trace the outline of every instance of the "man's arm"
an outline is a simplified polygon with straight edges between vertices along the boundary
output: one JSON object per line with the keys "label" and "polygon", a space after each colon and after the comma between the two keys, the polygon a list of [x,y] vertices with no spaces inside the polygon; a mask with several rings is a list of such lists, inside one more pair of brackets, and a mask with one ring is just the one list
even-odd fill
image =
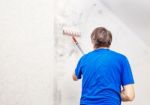
{"label": "man's arm", "polygon": [[131,84],[123,86],[123,90],[121,92],[121,97],[122,101],[126,102],[127,101],[133,101],[135,97],[135,94],[133,84]]}
{"label": "man's arm", "polygon": [[78,80],[75,74],[73,74],[72,77],[73,80],[76,81]]}

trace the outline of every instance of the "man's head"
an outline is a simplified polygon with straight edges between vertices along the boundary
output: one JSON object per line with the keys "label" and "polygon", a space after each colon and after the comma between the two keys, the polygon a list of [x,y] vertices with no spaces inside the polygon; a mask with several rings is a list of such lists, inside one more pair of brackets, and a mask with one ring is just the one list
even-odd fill
{"label": "man's head", "polygon": [[110,47],[112,40],[112,35],[110,31],[103,27],[98,27],[95,29],[94,30],[91,35],[91,40],[93,44],[95,49],[97,48],[104,47]]}

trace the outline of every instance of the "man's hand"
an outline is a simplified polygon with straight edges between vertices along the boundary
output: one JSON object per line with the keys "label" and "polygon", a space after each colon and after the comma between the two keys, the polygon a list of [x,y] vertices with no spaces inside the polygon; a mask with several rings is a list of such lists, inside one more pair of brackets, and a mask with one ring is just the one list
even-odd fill
{"label": "man's hand", "polygon": [[77,81],[78,80],[75,74],[73,74],[72,77],[74,81]]}

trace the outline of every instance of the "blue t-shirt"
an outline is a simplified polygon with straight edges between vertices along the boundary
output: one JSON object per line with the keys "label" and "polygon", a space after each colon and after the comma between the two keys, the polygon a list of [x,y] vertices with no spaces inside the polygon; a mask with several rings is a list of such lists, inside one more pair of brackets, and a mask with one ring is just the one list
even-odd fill
{"label": "blue t-shirt", "polygon": [[82,76],[82,92],[80,101],[80,105],[120,105],[121,103],[121,96],[120,98],[121,86],[123,86],[129,84],[133,84],[134,82],[130,65],[126,57],[123,55],[109,49],[97,49],[95,50],[82,56],[79,61],[75,70],[75,74],[78,79],[81,79]]}

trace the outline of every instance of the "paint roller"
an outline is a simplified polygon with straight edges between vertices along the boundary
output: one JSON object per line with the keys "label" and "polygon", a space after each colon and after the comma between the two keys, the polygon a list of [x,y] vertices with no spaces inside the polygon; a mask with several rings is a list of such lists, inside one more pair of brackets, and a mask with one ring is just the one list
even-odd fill
{"label": "paint roller", "polygon": [[69,29],[65,28],[63,30],[63,34],[66,35],[71,36],[73,41],[76,45],[78,49],[79,49],[82,54],[84,54],[84,52],[81,47],[76,38],[76,37],[80,37],[81,35],[81,33],[79,32],[73,31]]}

